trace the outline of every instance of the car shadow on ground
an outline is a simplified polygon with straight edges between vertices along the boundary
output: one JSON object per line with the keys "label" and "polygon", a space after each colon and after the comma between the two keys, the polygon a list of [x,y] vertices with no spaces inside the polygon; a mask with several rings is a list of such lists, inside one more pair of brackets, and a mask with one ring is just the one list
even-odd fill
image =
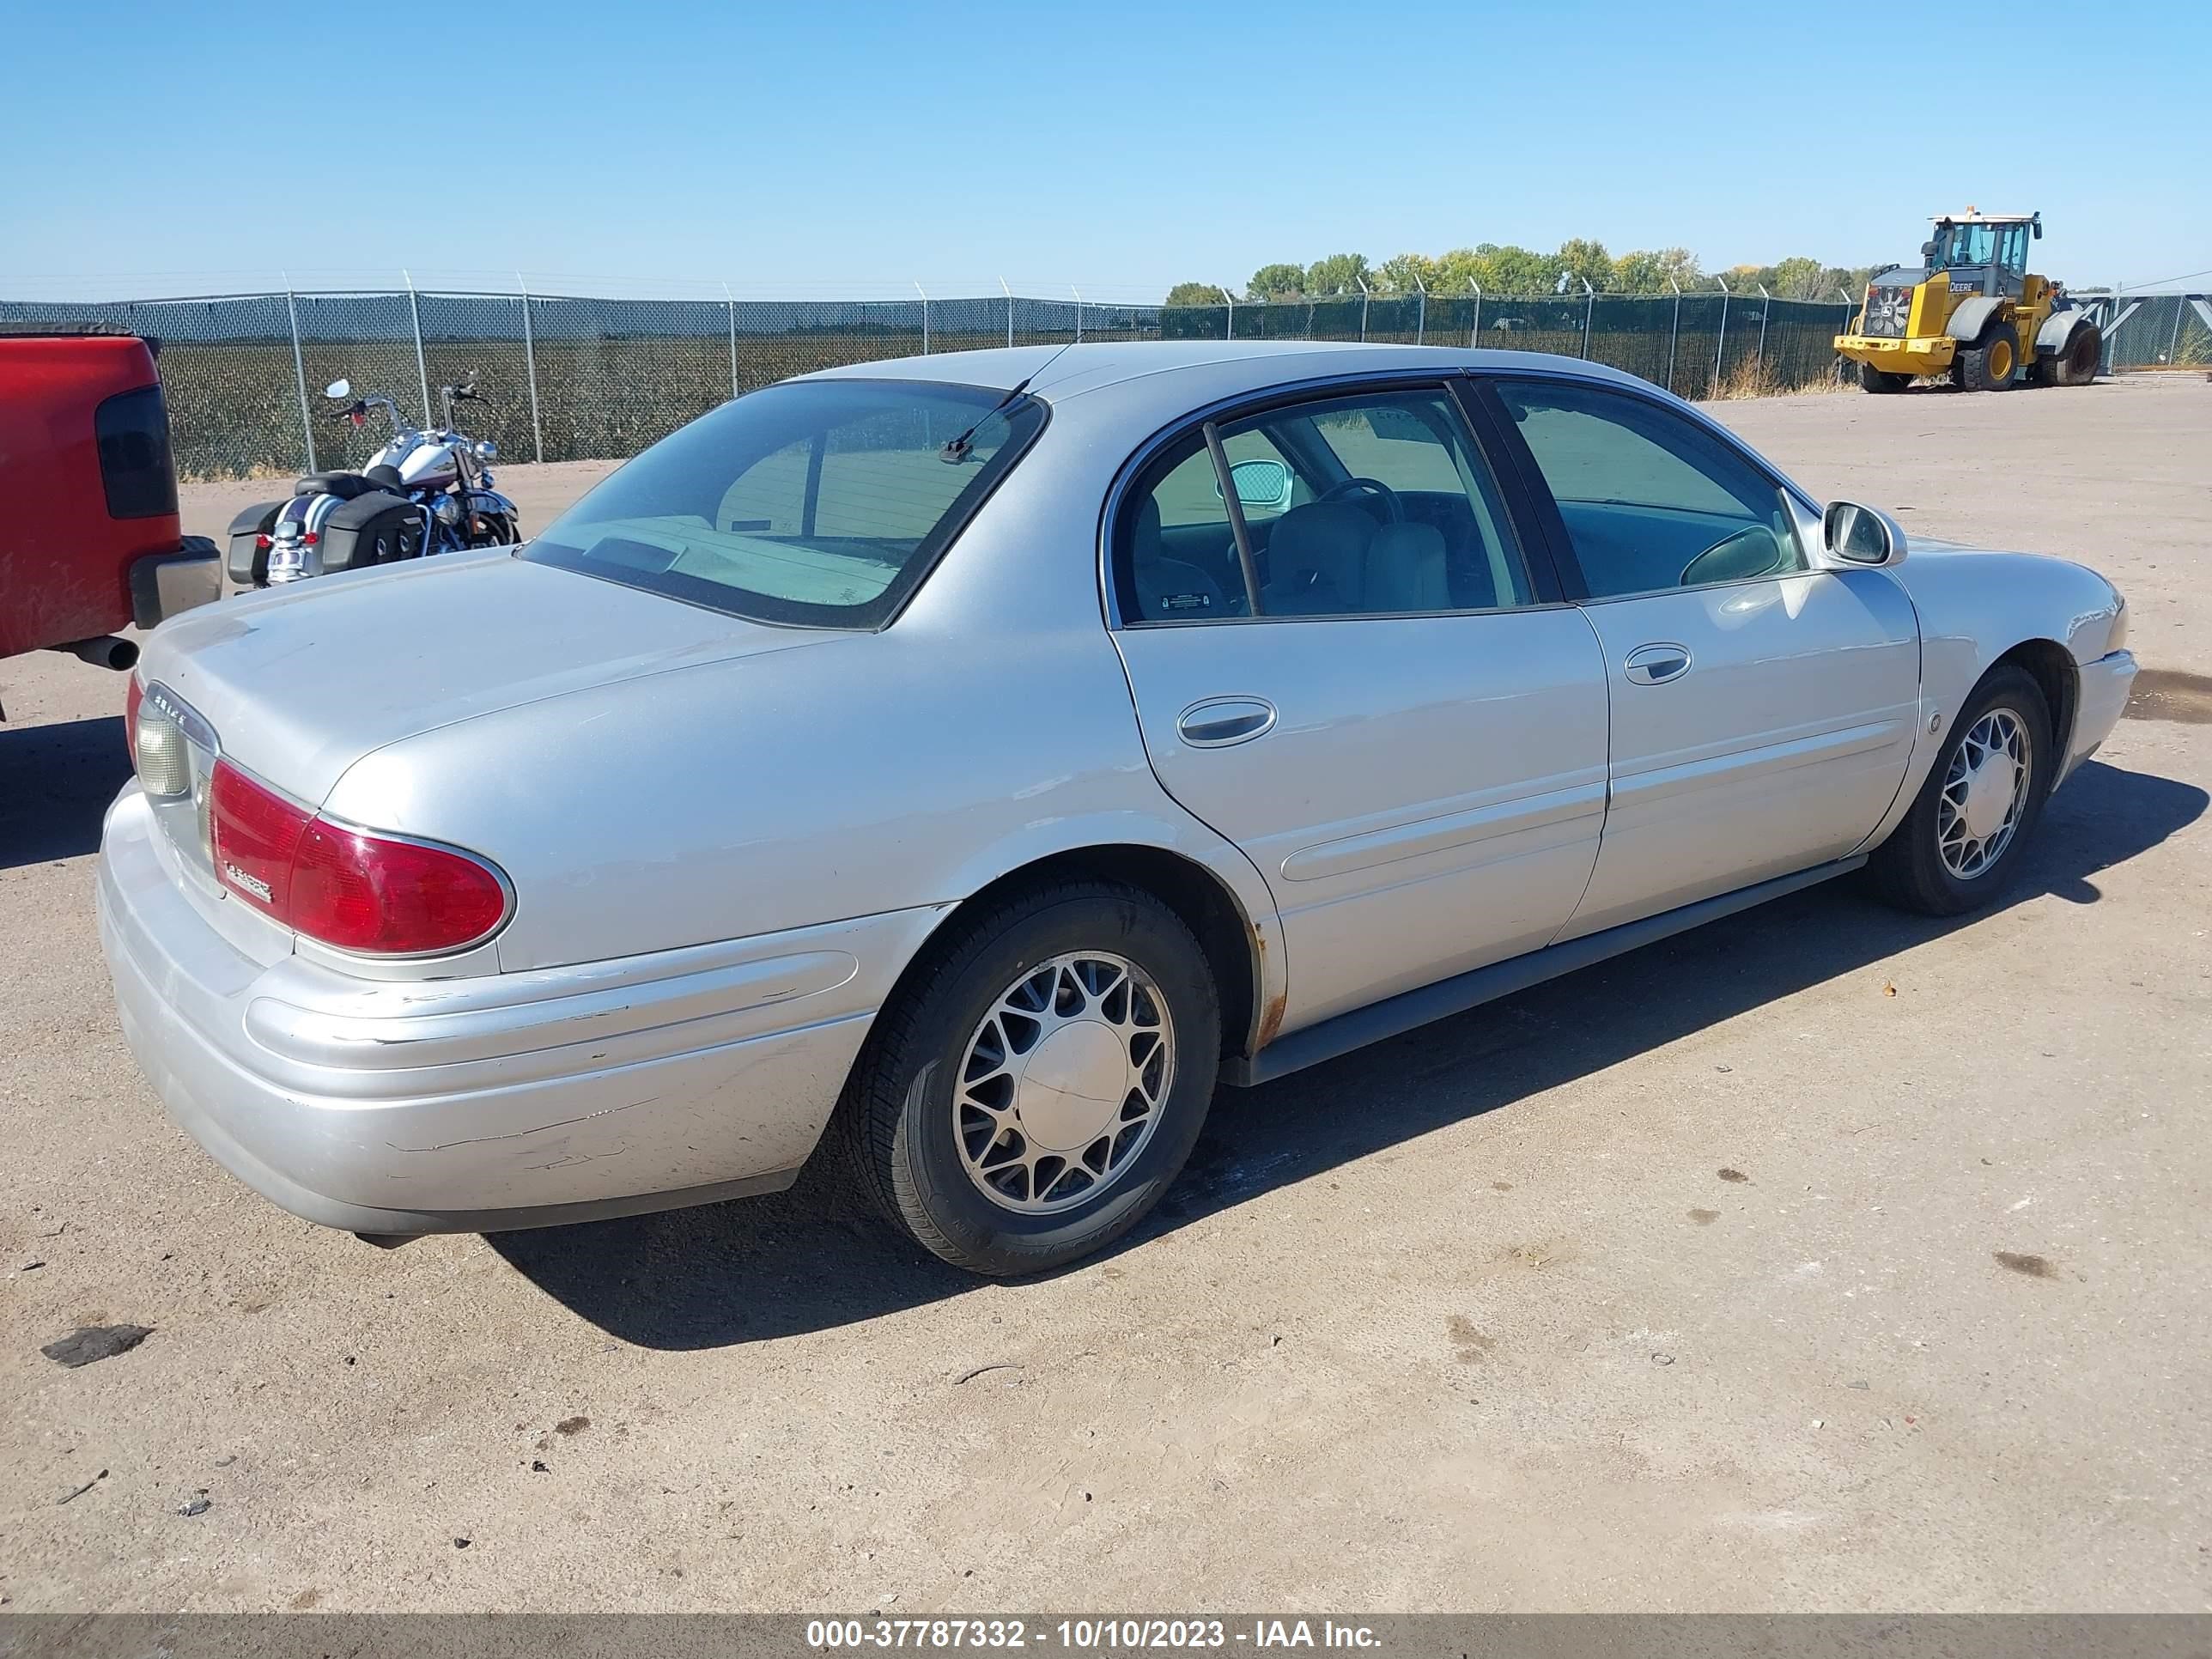
{"label": "car shadow on ground", "polygon": [[98,850],[104,812],[131,775],[120,716],[112,716],[67,722],[0,728],[0,870],[83,855]]}
{"label": "car shadow on ground", "polygon": [[[1942,922],[1899,913],[1838,882],[1729,918],[1252,1091],[1222,1090],[1189,1166],[1156,1212],[1118,1250],[1419,1135],[1593,1074],[1739,1014],[1988,919],[1990,912]],[[638,1218],[490,1237],[494,1249],[548,1295],[619,1339],[660,1349],[702,1349],[834,1327],[977,1290],[980,1281],[938,1262],[863,1213],[830,1166],[815,1167],[787,1194]],[[2147,851],[2202,816],[2212,798],[2191,785],[2091,763],[2053,799],[2003,908],[2047,895],[2084,905],[2099,901],[2099,873]]]}

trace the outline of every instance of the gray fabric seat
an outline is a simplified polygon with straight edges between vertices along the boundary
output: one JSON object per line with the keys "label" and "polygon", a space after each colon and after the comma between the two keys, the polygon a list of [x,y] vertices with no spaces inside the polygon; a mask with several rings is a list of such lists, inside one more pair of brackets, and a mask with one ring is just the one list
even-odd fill
{"label": "gray fabric seat", "polygon": [[1267,580],[1264,599],[1269,614],[1316,615],[1355,613],[1368,608],[1364,601],[1366,555],[1377,531],[1375,520],[1362,507],[1339,502],[1311,502],[1291,508],[1277,520],[1267,539]]}
{"label": "gray fabric seat", "polygon": [[1369,613],[1438,611],[1453,608],[1446,566],[1446,547],[1443,535],[1431,525],[1405,522],[1385,526],[1376,532],[1366,550],[1362,609]]}
{"label": "gray fabric seat", "polygon": [[1193,620],[1234,614],[1219,584],[1199,566],[1171,556],[1164,549],[1158,501],[1148,495],[1141,503],[1133,526],[1129,560],[1138,620]]}

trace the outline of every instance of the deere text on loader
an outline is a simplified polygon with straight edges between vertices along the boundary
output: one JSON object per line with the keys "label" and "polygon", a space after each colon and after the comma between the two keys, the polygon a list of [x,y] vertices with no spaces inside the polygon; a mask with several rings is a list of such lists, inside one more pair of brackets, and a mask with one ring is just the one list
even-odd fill
{"label": "deere text on loader", "polygon": [[2029,242],[2043,234],[2039,215],[1983,214],[1971,206],[1962,216],[1937,217],[1919,269],[1893,268],[1875,274],[1869,281],[1856,331],[1835,337],[1836,350],[1858,364],[1861,384],[1869,392],[1901,392],[1917,378],[1948,378],[1951,385],[1970,391],[2007,390],[2024,374],[2032,385],[2082,386],[2095,379],[2101,354],[2101,332],[2087,315],[2063,297],[2048,278],[2027,271]]}

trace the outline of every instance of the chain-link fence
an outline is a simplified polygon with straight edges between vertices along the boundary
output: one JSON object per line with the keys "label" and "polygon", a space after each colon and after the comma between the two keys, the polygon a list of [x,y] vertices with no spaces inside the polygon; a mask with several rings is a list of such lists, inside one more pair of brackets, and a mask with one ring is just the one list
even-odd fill
{"label": "chain-link fence", "polygon": [[[1222,339],[1369,340],[1545,351],[1607,362],[1692,398],[1788,391],[1838,377],[1832,337],[1848,327],[1856,303],[1843,295],[1816,302],[1702,290],[1674,295],[1369,296],[1170,307],[1016,296],[870,301],[663,300],[434,292],[267,294],[95,303],[0,301],[0,325],[106,323],[159,337],[179,470],[187,478],[216,478],[361,465],[381,441],[378,422],[361,429],[332,420],[323,386],[345,377],[356,392],[385,392],[418,420],[438,417],[437,389],[474,374],[482,401],[466,406],[464,424],[511,461],[623,459],[727,398],[796,374],[836,365],[1000,345],[1092,340]],[[2160,325],[2148,308],[2121,325],[2129,342]],[[2177,340],[2202,341],[2191,312],[2173,332]]]}
{"label": "chain-link fence", "polygon": [[2108,370],[2212,367],[2212,296],[2203,293],[2151,294],[2079,296],[2105,331],[2105,363]]}

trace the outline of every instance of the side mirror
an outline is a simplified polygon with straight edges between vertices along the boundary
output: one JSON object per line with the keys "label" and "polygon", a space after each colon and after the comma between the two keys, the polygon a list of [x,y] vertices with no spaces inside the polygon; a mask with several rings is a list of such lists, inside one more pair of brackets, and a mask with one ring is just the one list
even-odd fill
{"label": "side mirror", "polygon": [[349,398],[352,395],[352,389],[349,380],[342,378],[331,383],[326,386],[325,396],[334,400]]}
{"label": "side mirror", "polygon": [[1874,508],[1845,501],[1831,501],[1823,514],[1823,541],[1825,552],[1834,562],[1857,567],[1884,567],[1897,564],[1906,556],[1906,533],[1893,518]]}
{"label": "side mirror", "polygon": [[[1281,462],[1265,459],[1252,459],[1233,464],[1229,471],[1240,507],[1246,510],[1277,513],[1288,508],[1296,482],[1290,468]],[[1215,493],[1220,494],[1218,480]]]}

